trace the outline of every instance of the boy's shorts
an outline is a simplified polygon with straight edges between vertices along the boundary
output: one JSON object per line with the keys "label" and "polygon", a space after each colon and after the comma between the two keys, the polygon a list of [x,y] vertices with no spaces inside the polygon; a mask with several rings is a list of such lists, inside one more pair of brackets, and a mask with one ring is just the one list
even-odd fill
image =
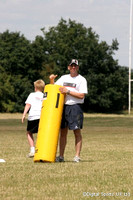
{"label": "boy's shorts", "polygon": [[27,131],[29,131],[31,133],[37,133],[38,132],[39,120],[40,119],[29,121],[28,119],[27,124]]}
{"label": "boy's shorts", "polygon": [[80,104],[77,104],[73,105],[64,105],[64,108],[62,118],[61,127],[62,129],[67,127],[71,130],[82,129],[83,125],[83,112],[81,108],[81,105]]}

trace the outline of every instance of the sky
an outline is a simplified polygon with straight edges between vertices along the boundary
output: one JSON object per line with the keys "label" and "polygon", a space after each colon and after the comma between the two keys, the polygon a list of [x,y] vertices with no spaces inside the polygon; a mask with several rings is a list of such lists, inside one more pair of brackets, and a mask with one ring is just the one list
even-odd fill
{"label": "sky", "polygon": [[0,33],[2,33],[8,29],[11,32],[19,32],[25,36],[29,40],[33,41],[37,35],[43,35],[41,28],[45,28],[48,31],[50,26],[57,26],[57,25],[61,18],[67,20],[69,19],[74,20],[78,23],[81,23],[87,28],[91,27],[94,32],[99,35],[99,42],[104,41],[111,45],[113,39],[117,39],[119,43],[119,50],[115,52],[114,59],[118,60],[119,65],[124,66],[129,66],[129,40],[130,18],[130,0],[0,0]]}

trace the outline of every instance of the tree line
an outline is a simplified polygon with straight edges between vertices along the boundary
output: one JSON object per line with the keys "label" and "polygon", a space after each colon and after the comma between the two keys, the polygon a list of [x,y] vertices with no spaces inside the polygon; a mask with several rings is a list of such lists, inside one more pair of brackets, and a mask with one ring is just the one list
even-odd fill
{"label": "tree line", "polygon": [[8,30],[0,34],[0,112],[22,112],[25,104],[25,101],[29,93],[33,91],[33,82],[38,79],[43,79],[47,85],[49,82],[49,76],[51,73],[58,74],[58,77],[69,72],[67,71],[67,67],[72,58],[79,59],[79,73],[87,79],[88,89],[88,93],[86,96],[83,108],[84,112],[117,112],[127,108],[128,98],[128,71],[127,67],[121,66],[118,64],[118,60],[114,60],[113,56],[118,49],[119,44],[117,39],[112,40],[112,44],[108,45],[106,41],[100,41],[99,35],[95,33],[91,27],[87,28],[82,24],[70,19],[67,21],[61,18],[57,26],[50,27],[48,31],[45,31],[45,28],[41,29],[43,33],[43,36],[36,36],[35,41],[29,41],[24,35],[19,32],[11,32]]}

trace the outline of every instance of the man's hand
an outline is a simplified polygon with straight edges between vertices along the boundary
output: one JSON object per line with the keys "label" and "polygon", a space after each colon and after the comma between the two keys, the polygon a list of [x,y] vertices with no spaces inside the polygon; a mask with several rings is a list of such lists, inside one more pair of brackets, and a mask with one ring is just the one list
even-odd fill
{"label": "man's hand", "polygon": [[65,87],[60,87],[59,90],[62,94],[67,94],[69,90]]}
{"label": "man's hand", "polygon": [[77,98],[82,99],[86,96],[85,95],[84,93],[81,93],[69,90],[65,87],[60,87],[59,90],[62,94],[65,94],[70,95]]}
{"label": "man's hand", "polygon": [[54,84],[54,79],[58,76],[53,74],[52,74],[49,76],[50,82],[50,84]]}

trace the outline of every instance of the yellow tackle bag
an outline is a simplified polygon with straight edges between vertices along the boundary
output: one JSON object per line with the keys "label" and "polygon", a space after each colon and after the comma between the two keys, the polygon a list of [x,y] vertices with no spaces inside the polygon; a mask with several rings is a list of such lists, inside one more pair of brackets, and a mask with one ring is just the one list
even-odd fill
{"label": "yellow tackle bag", "polygon": [[35,149],[34,162],[55,162],[59,134],[62,116],[62,114],[64,103],[64,95],[60,93],[59,88],[62,86],[57,85],[49,84],[45,86],[45,88],[44,99],[42,105],[41,113],[38,131],[36,145]]}

